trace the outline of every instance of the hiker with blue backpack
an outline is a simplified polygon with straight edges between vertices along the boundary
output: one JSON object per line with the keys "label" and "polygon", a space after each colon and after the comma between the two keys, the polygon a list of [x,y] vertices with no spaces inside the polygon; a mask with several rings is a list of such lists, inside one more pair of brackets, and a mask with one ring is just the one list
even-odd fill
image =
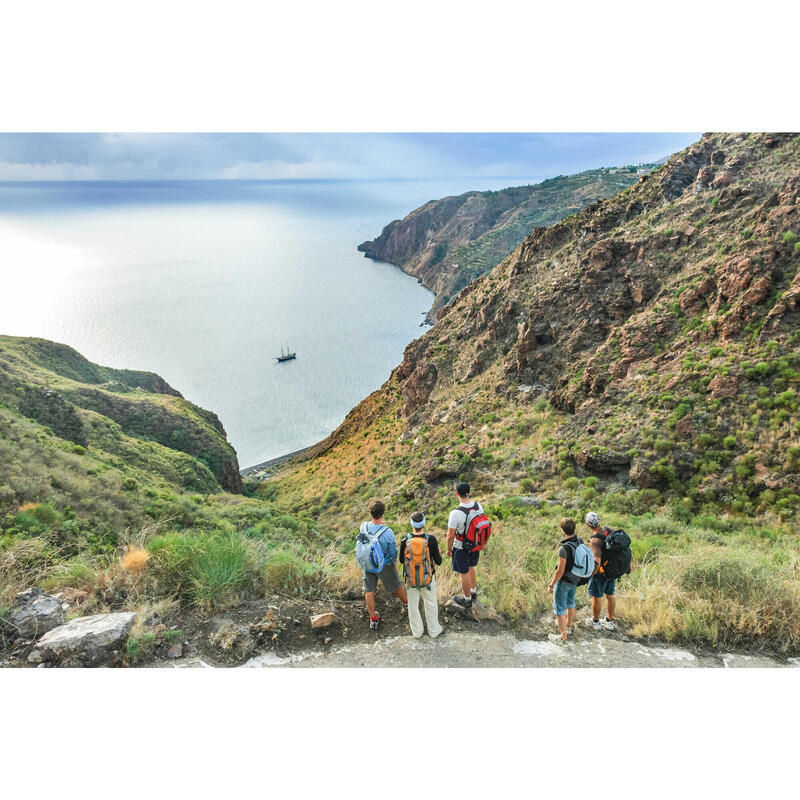
{"label": "hiker with blue backpack", "polygon": [[592,550],[583,543],[575,534],[575,521],[565,517],[560,523],[560,528],[563,534],[558,553],[558,564],[554,575],[548,586],[549,591],[554,597],[554,609],[560,634],[550,634],[549,639],[565,644],[574,621],[576,605],[575,598],[577,586],[588,582],[595,570],[595,562]]}
{"label": "hiker with blue backpack", "polygon": [[370,619],[370,629],[378,629],[380,615],[375,608],[375,595],[379,579],[386,590],[402,600],[406,608],[408,600],[406,590],[400,583],[395,564],[398,554],[394,533],[383,521],[385,506],[381,500],[375,500],[370,507],[371,521],[362,523],[356,541],[356,559],[363,572],[363,588],[365,595],[365,600]]}
{"label": "hiker with blue backpack", "polygon": [[425,633],[419,607],[422,599],[429,637],[434,638],[443,633],[438,618],[438,607],[434,574],[436,565],[441,565],[442,559],[436,535],[425,533],[425,516],[416,510],[410,517],[412,532],[402,539],[399,556],[400,562],[403,566],[403,573],[408,599],[408,616],[413,638],[419,638]]}
{"label": "hiker with blue backpack", "polygon": [[[595,630],[615,631],[615,589],[617,579],[630,572],[631,554],[629,536],[623,531],[601,527],[599,515],[595,512],[588,512],[585,517],[585,521],[591,532],[590,544],[596,564],[596,570],[588,585],[588,593],[591,599],[592,616],[585,620],[585,624]],[[602,599],[605,594],[608,615],[601,621]]]}

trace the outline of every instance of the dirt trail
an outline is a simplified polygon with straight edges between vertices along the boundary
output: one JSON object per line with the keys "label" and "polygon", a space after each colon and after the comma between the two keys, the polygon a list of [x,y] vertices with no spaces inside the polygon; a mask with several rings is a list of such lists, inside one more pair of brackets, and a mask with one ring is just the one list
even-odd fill
{"label": "dirt trail", "polygon": [[[765,656],[729,653],[711,654],[695,653],[678,647],[644,645],[634,641],[602,635],[580,635],[563,646],[548,640],[519,638],[507,631],[492,632],[484,631],[448,632],[433,641],[426,635],[418,641],[407,635],[380,638],[373,642],[361,642],[337,647],[326,651],[308,650],[282,656],[270,652],[252,658],[241,666],[250,668],[279,667],[608,667],[800,667],[800,659],[781,660]],[[188,667],[212,666],[208,662],[195,658],[173,666]]]}

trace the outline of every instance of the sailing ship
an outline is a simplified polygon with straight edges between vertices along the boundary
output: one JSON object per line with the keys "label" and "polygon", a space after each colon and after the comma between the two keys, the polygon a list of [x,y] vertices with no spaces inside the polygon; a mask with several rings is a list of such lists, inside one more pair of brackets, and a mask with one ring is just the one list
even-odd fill
{"label": "sailing ship", "polygon": [[282,344],[281,349],[281,355],[275,359],[279,362],[282,362],[294,359],[296,358],[296,352],[290,350],[287,342],[287,344],[285,352]]}

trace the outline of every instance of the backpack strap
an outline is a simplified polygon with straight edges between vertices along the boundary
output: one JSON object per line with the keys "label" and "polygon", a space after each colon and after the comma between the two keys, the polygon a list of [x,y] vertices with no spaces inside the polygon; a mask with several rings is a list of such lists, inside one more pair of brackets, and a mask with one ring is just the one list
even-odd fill
{"label": "backpack strap", "polygon": [[461,511],[465,514],[464,529],[460,534],[456,528],[456,538],[463,538],[467,531],[469,518],[469,514],[477,510],[478,506],[477,502],[473,502],[472,508],[468,508],[464,505],[460,505],[457,510]]}

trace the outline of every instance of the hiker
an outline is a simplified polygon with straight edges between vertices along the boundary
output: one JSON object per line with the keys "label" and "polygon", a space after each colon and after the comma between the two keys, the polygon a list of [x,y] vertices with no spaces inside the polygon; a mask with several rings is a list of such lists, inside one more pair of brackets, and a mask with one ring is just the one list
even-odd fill
{"label": "hiker", "polygon": [[[459,502],[459,507],[451,511],[449,516],[446,549],[447,556],[452,558],[452,569],[459,574],[463,594],[454,596],[452,602],[461,608],[471,612],[473,602],[477,600],[476,570],[481,550],[489,536],[491,527],[482,507],[479,503],[470,499],[471,488],[468,482],[459,482],[455,487],[455,493]],[[470,540],[478,537],[476,541]]]}
{"label": "hiker", "polygon": [[[585,620],[585,624],[596,630],[606,629],[613,632],[616,628],[615,619],[615,593],[616,579],[607,577],[604,573],[602,565],[605,541],[611,530],[605,527],[601,528],[599,515],[595,512],[588,512],[585,517],[585,522],[591,531],[590,544],[596,564],[595,572],[588,584],[588,593],[591,599],[592,616]],[[603,594],[606,598],[607,616],[602,621],[600,618]]]}
{"label": "hiker", "polygon": [[363,571],[363,587],[366,605],[370,619],[370,629],[378,629],[380,616],[375,607],[375,595],[379,578],[385,589],[400,599],[406,608],[408,603],[406,590],[400,583],[395,565],[398,553],[394,533],[383,521],[385,506],[381,500],[375,500],[370,507],[371,521],[362,523],[356,542],[356,558]]}
{"label": "hiker", "polygon": [[577,586],[588,580],[595,570],[594,558],[592,552],[575,534],[575,521],[564,517],[559,524],[564,537],[559,546],[557,569],[547,588],[554,597],[553,604],[560,635],[550,633],[549,638],[555,641],[566,642],[574,622],[576,602],[575,597]]}
{"label": "hiker", "polygon": [[413,638],[420,638],[424,631],[420,610],[420,598],[423,602],[425,616],[429,637],[434,638],[443,632],[439,622],[434,565],[441,565],[442,559],[436,535],[425,533],[425,516],[416,510],[410,517],[412,532],[401,540],[399,559],[403,566],[403,573],[408,599],[408,616]]}

